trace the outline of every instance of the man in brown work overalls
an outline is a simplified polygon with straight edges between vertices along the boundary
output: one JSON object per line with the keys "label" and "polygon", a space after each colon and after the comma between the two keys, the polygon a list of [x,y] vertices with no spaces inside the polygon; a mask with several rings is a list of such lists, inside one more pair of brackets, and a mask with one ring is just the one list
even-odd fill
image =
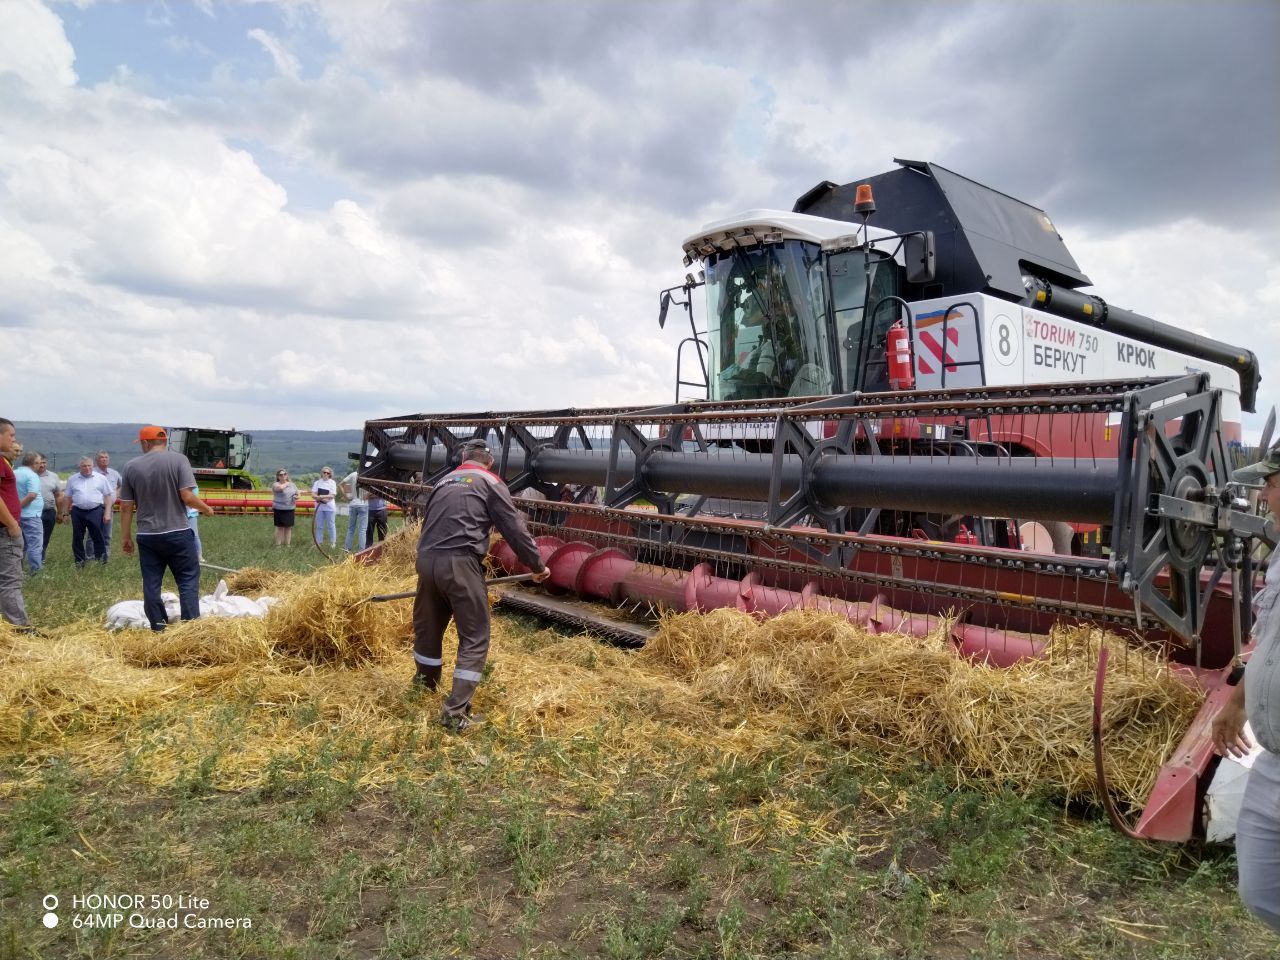
{"label": "man in brown work overalls", "polygon": [[503,481],[491,469],[494,459],[483,439],[462,444],[462,464],[435,485],[426,502],[416,564],[419,579],[414,605],[414,654],[417,667],[415,682],[434,692],[442,672],[442,640],[450,618],[455,618],[459,643],[451,692],[443,704],[440,723],[452,732],[461,732],[479,718],[471,715],[471,699],[482,676],[490,641],[489,605],[482,561],[488,550],[491,530],[495,525],[524,565],[539,574],[534,579],[540,583],[549,576],[534,542]]}

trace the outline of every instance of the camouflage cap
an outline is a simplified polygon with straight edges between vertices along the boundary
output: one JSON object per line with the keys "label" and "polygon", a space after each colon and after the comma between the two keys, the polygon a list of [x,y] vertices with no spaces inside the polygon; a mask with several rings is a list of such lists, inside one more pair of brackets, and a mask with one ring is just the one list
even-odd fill
{"label": "camouflage cap", "polygon": [[465,460],[477,454],[492,454],[486,440],[477,438],[463,442],[459,448],[459,453],[462,460]]}
{"label": "camouflage cap", "polygon": [[1265,457],[1255,463],[1232,472],[1232,479],[1237,482],[1246,483],[1259,483],[1271,475],[1280,472],[1280,442],[1270,448]]}

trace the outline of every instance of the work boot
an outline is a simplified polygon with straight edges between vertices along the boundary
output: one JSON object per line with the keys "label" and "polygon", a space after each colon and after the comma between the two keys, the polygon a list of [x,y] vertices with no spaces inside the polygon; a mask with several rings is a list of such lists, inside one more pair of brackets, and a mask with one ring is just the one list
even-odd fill
{"label": "work boot", "polygon": [[454,676],[451,691],[442,705],[442,721],[446,716],[459,717],[469,715],[471,711],[471,700],[479,683],[473,681],[460,679]]}
{"label": "work boot", "polygon": [[416,673],[412,681],[414,686],[432,693],[436,692],[441,675],[442,667],[418,664]]}
{"label": "work boot", "polygon": [[461,734],[467,729],[483,723],[484,719],[481,714],[466,714],[461,716],[446,714],[442,714],[439,721],[441,726],[448,732],[454,734]]}

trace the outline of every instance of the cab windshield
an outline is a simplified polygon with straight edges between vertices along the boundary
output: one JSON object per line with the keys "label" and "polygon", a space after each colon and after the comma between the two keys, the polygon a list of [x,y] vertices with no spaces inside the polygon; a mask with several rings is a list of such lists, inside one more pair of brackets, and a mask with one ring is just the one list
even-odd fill
{"label": "cab windshield", "polygon": [[779,244],[759,245],[722,252],[705,262],[709,345],[709,399],[720,401],[829,394],[833,388],[833,356],[826,329],[826,300],[822,261],[818,245],[793,239]]}

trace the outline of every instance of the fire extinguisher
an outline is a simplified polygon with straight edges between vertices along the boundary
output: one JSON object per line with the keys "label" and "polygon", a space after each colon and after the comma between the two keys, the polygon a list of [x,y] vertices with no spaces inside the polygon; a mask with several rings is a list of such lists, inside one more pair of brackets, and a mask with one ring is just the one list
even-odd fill
{"label": "fire extinguisher", "polygon": [[898,390],[912,390],[915,384],[910,342],[906,328],[902,321],[898,320],[887,331],[886,345],[888,369],[888,378],[891,389]]}

